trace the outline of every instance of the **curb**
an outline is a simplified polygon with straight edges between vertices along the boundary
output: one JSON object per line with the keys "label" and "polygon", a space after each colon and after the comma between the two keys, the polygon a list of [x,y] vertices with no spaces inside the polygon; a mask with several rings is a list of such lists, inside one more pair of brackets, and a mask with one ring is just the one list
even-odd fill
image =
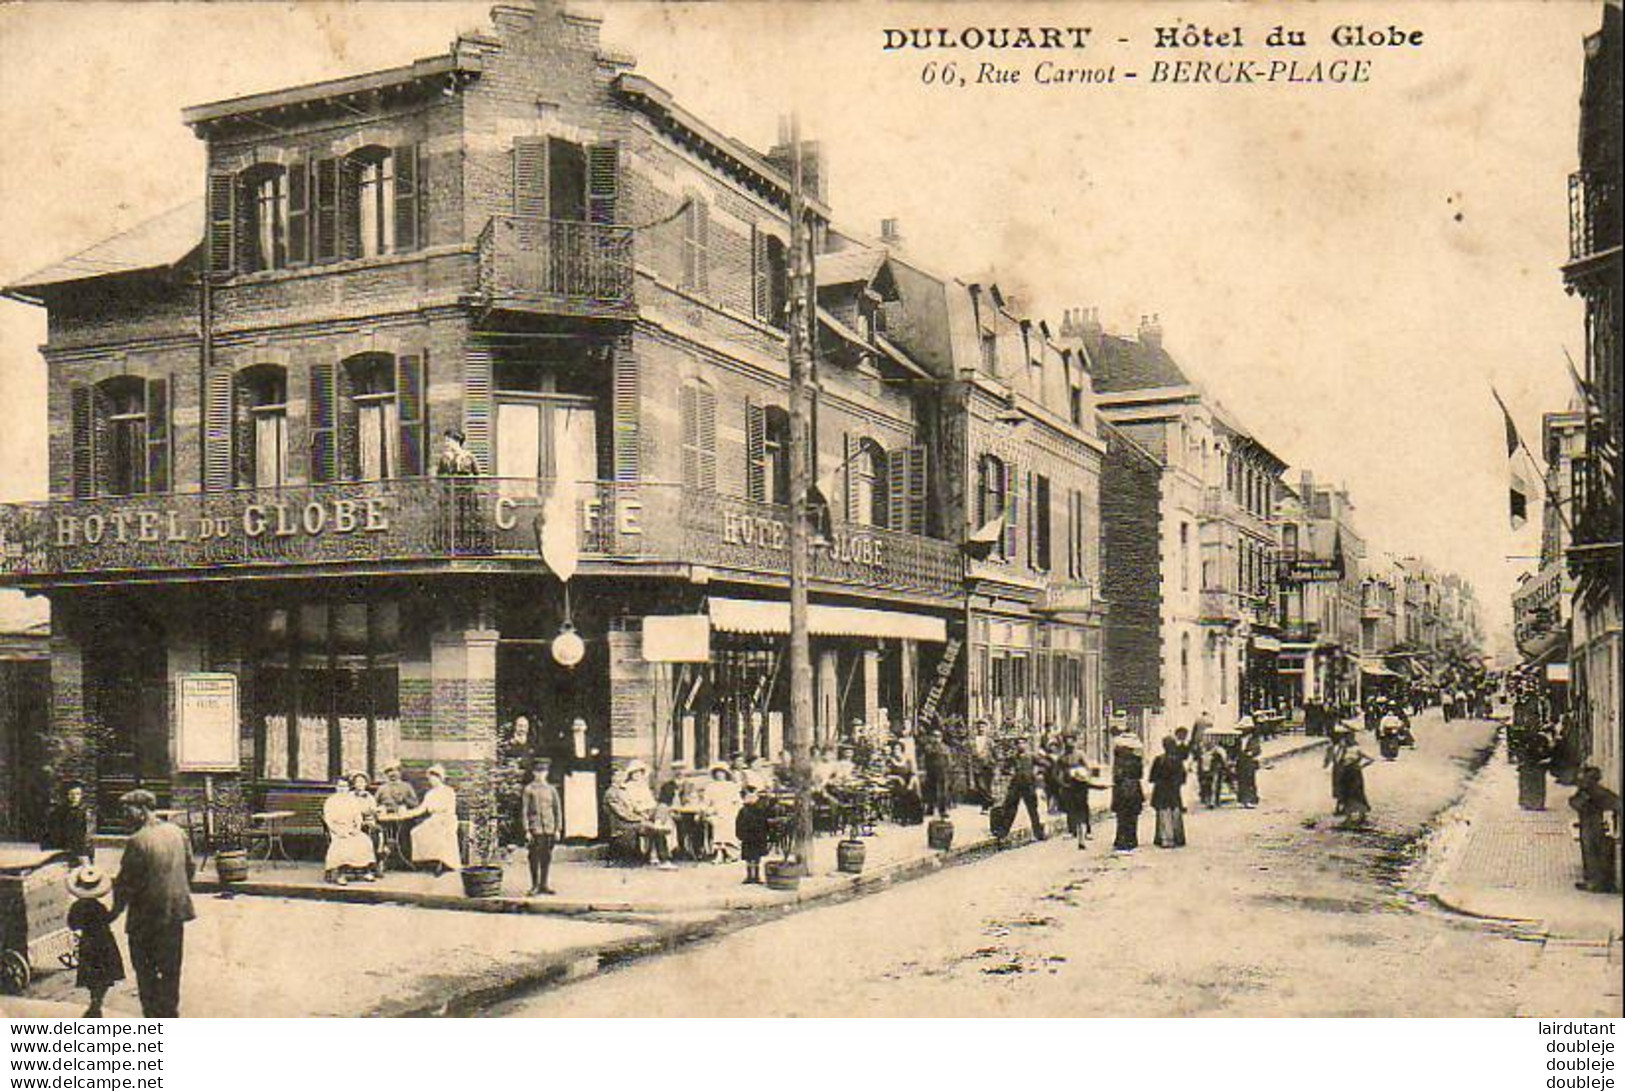
{"label": "curb", "polygon": [[[651,922],[647,913],[636,921],[652,927],[651,934],[598,945],[581,946],[552,952],[524,965],[509,964],[477,978],[437,1000],[409,999],[383,1005],[362,1014],[366,1017],[430,1017],[471,1015],[528,989],[580,980],[607,969],[649,956],[666,953],[695,942],[722,936],[824,904],[851,900],[1008,850],[1036,843],[1031,831],[1027,828],[1001,841],[987,836],[944,853],[900,862],[820,890],[801,892],[774,903],[711,909],[714,916],[703,921]],[[1048,838],[1065,833],[1065,818],[1050,817],[1043,823]]]}

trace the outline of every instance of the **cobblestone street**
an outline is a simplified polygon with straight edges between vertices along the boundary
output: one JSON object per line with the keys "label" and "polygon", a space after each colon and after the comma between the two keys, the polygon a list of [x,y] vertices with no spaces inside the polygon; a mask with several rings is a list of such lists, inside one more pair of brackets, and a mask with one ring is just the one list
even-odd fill
{"label": "cobblestone street", "polygon": [[[1187,820],[1191,846],[1175,853],[1147,847],[1128,857],[1109,852],[1109,820],[1086,852],[1060,840],[951,871],[861,901],[808,912],[497,1008],[507,1015],[999,1015],[1172,1016],[1176,1015],[1421,1016],[1514,1014],[1541,961],[1542,945],[1523,934],[1432,909],[1402,889],[1412,842],[1430,818],[1451,804],[1493,740],[1494,725],[1480,721],[1442,723],[1434,713],[1418,723],[1419,749],[1367,770],[1375,825],[1360,833],[1335,829],[1321,761],[1312,755],[1291,759],[1262,778],[1264,804],[1258,811],[1193,809]],[[1593,993],[1602,996],[1606,962],[1591,966]]]}

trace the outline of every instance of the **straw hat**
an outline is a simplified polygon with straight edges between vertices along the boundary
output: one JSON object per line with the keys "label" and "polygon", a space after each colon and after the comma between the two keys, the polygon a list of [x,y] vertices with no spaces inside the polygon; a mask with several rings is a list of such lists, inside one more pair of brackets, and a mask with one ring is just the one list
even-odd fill
{"label": "straw hat", "polygon": [[67,878],[66,885],[71,895],[80,899],[93,899],[102,897],[108,893],[112,886],[111,876],[91,865],[84,865],[74,870]]}
{"label": "straw hat", "polygon": [[1143,750],[1143,743],[1137,736],[1130,734],[1117,736],[1113,741],[1113,745],[1118,749],[1137,752]]}

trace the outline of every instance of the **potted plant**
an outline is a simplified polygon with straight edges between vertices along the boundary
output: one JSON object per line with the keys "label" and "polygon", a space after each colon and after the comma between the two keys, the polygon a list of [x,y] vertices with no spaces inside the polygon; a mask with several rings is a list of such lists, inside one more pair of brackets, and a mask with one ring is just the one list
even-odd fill
{"label": "potted plant", "polygon": [[216,827],[212,840],[216,875],[221,888],[226,889],[235,884],[248,882],[249,874],[246,835],[241,817],[229,812],[215,814]]}
{"label": "potted plant", "polygon": [[501,892],[503,877],[500,817],[493,813],[471,817],[466,848],[467,862],[460,875],[465,895],[471,898],[497,897]]}

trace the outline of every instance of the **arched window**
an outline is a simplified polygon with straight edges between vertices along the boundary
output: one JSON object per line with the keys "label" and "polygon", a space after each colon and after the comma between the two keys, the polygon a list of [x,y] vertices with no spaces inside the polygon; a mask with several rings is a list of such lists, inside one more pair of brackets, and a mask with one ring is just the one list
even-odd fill
{"label": "arched window", "polygon": [[869,526],[882,527],[887,526],[887,481],[885,452],[875,441],[864,439],[852,457],[848,514],[850,521]]}
{"label": "arched window", "polygon": [[716,487],[716,394],[711,385],[703,379],[691,378],[684,382],[680,392],[680,410],[682,441],[682,479],[685,488],[714,491]]}
{"label": "arched window", "polygon": [[259,488],[279,488],[287,483],[288,474],[287,371],[277,365],[256,365],[239,372],[236,381],[237,389],[236,442],[238,483]]}
{"label": "arched window", "polygon": [[355,235],[350,241],[351,257],[374,257],[396,251],[396,159],[389,148],[370,146],[352,153],[345,160],[347,214],[343,219],[354,228]]}
{"label": "arched window", "polygon": [[243,173],[241,181],[244,205],[243,262],[246,272],[282,268],[288,264],[288,226],[289,198],[286,170],[279,164],[262,164]]}

